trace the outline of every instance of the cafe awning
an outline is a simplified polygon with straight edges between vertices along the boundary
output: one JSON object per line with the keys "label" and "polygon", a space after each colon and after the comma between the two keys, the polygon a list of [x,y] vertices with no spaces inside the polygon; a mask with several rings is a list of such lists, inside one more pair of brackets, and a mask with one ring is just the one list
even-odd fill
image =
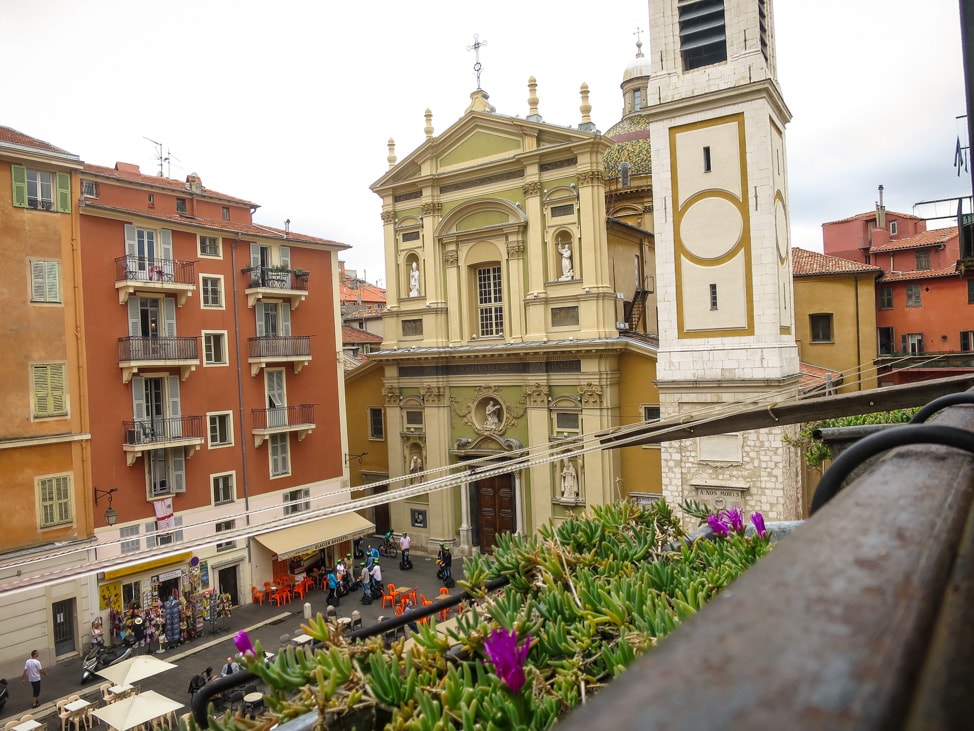
{"label": "cafe awning", "polygon": [[259,535],[254,538],[282,560],[296,555],[308,553],[363,535],[374,532],[375,527],[373,523],[353,512],[325,518]]}

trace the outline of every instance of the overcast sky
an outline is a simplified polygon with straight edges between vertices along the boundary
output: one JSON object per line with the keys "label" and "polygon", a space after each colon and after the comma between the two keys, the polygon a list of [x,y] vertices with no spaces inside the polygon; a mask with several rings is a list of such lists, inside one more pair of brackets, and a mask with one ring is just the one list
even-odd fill
{"label": "overcast sky", "polygon": [[[9,62],[0,80],[0,123],[62,147],[93,164],[136,163],[148,174],[159,171],[158,148],[146,138],[162,143],[165,173],[178,180],[195,171],[206,187],[259,203],[255,221],[281,227],[288,217],[293,230],[353,245],[343,258],[368,279],[385,283],[380,200],[368,189],[387,169],[387,140],[392,136],[400,160],[424,140],[424,110],[431,109],[437,135],[462,116],[475,85],[473,34],[483,40],[481,84],[499,114],[527,116],[527,77],[537,77],[541,115],[547,123],[578,126],[581,82],[589,83],[593,122],[604,132],[621,117],[621,74],[635,55],[635,30],[649,26],[647,0],[531,2],[522,0],[341,3],[324,0],[175,0],[153,3],[136,0],[0,0],[0,44]],[[793,116],[787,135],[793,245],[821,250],[821,223],[873,209],[879,184],[884,184],[887,209],[913,213],[915,202],[970,194],[970,174],[958,177],[953,164],[957,135],[967,144],[961,60],[958,0],[775,0],[779,84]]]}

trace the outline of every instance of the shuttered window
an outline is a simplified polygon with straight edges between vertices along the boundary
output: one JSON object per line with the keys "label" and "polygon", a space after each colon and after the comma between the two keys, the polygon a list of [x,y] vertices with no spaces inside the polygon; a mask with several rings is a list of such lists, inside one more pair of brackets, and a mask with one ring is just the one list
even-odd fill
{"label": "shuttered window", "polygon": [[53,261],[30,260],[31,291],[31,302],[61,303],[60,288],[60,261]]}
{"label": "shuttered window", "polygon": [[61,475],[61,476],[42,478],[38,480],[41,528],[51,527],[72,522],[70,475]]}
{"label": "shuttered window", "polygon": [[65,388],[65,364],[37,364],[32,366],[33,374],[34,416],[38,418],[60,416],[66,416],[67,412]]}

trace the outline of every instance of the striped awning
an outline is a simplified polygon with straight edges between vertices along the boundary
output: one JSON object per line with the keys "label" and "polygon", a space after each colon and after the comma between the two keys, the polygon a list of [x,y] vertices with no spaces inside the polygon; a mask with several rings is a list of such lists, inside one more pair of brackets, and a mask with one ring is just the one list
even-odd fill
{"label": "striped awning", "polygon": [[308,553],[363,535],[374,532],[375,527],[373,523],[355,513],[348,513],[340,515],[328,517],[295,526],[277,530],[256,536],[255,539],[282,560],[296,555]]}

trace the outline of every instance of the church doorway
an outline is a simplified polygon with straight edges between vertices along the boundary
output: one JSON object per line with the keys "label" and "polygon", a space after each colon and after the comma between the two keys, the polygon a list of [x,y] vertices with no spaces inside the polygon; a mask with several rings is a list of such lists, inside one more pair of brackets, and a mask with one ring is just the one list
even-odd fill
{"label": "church doorway", "polygon": [[498,534],[515,531],[515,494],[513,473],[482,478],[473,483],[471,512],[476,518],[474,544],[479,546],[483,553],[492,553]]}

